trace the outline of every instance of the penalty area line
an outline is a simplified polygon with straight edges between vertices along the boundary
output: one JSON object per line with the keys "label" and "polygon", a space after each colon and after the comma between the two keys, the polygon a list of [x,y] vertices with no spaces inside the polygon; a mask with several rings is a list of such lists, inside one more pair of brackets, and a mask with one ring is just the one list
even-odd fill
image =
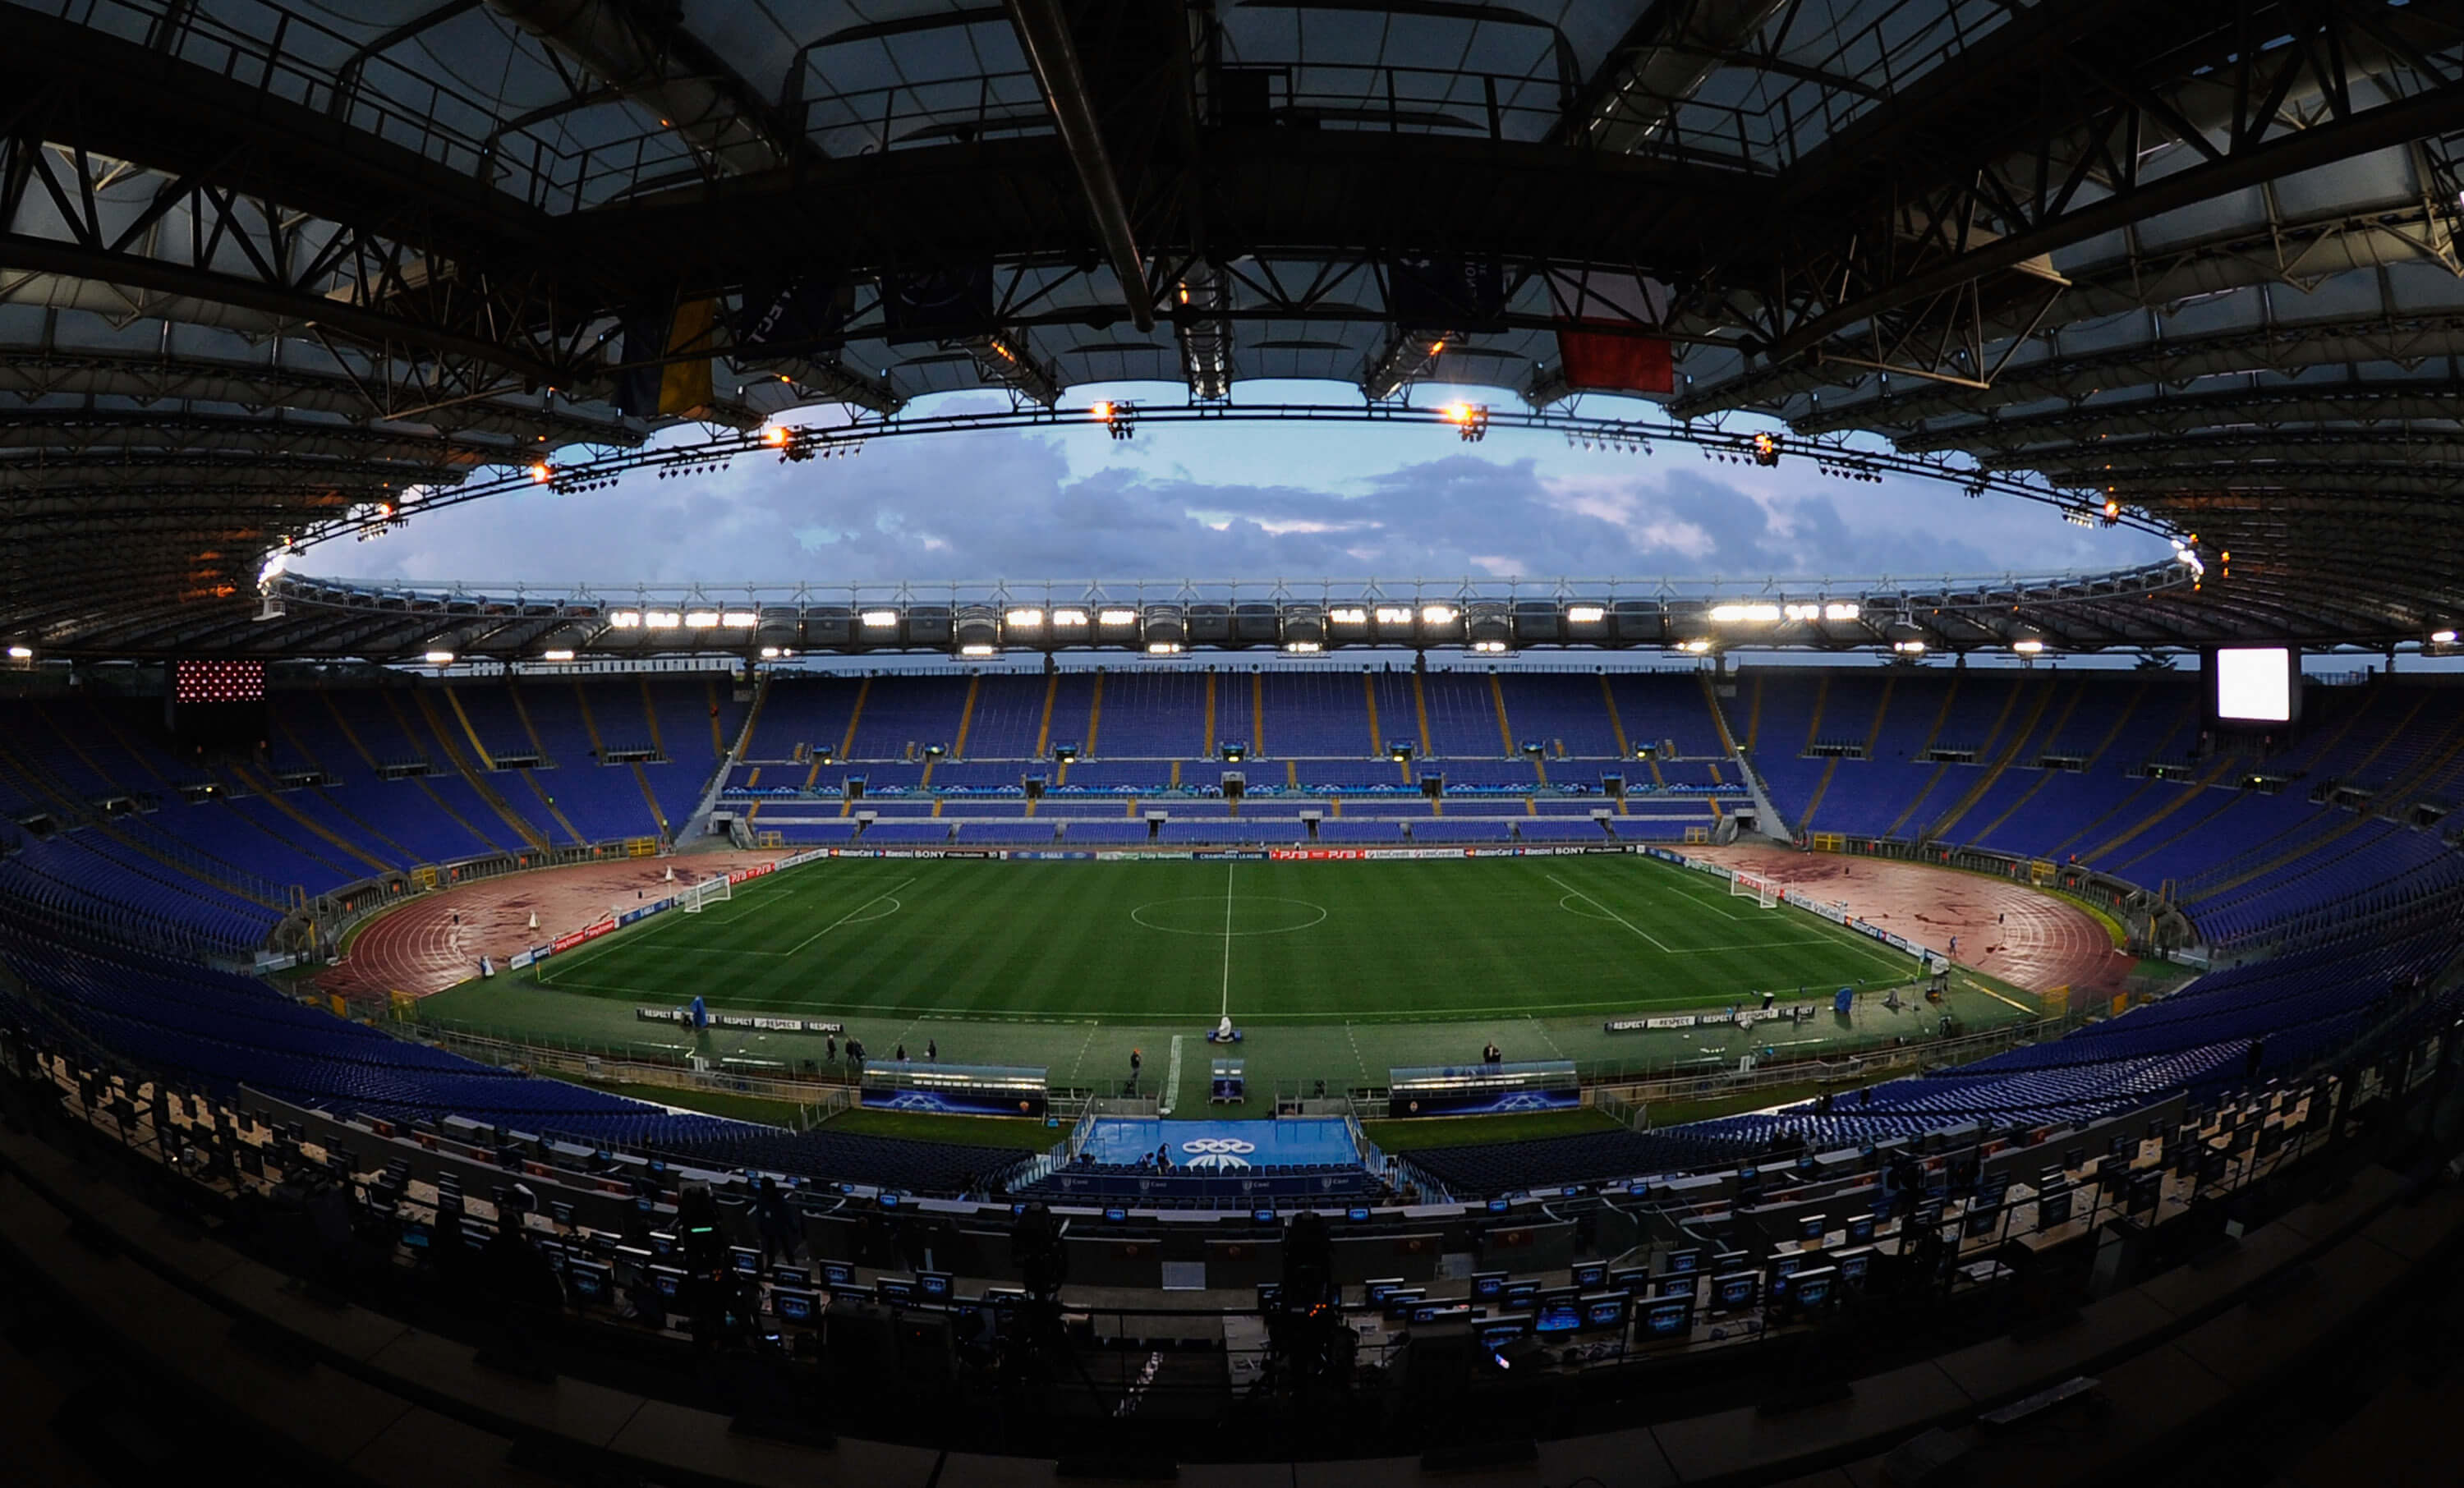
{"label": "penalty area line", "polygon": [[1622,926],[1666,953],[1672,953],[1670,948],[1657,938],[1642,930],[1593,895],[1575,888],[1552,873],[1545,876],[1573,896],[1590,902]]}

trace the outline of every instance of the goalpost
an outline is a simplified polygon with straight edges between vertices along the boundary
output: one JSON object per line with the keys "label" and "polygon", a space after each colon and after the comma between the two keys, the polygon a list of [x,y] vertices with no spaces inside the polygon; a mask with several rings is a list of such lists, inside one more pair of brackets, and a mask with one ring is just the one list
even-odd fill
{"label": "goalpost", "polygon": [[678,894],[678,905],[686,913],[699,913],[708,903],[729,901],[732,897],[732,883],[724,874],[689,886]]}
{"label": "goalpost", "polygon": [[1781,889],[1772,881],[1760,875],[1738,870],[1729,880],[1729,890],[1731,897],[1752,897],[1757,900],[1758,908],[1772,908],[1779,905]]}

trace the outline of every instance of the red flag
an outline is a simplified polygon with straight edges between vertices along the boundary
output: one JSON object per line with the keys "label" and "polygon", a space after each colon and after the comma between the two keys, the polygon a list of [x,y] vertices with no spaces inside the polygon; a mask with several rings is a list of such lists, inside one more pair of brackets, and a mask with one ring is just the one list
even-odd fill
{"label": "red flag", "polygon": [[1557,335],[1562,375],[1569,389],[1667,394],[1674,390],[1673,357],[1670,342],[1656,338],[1560,328]]}

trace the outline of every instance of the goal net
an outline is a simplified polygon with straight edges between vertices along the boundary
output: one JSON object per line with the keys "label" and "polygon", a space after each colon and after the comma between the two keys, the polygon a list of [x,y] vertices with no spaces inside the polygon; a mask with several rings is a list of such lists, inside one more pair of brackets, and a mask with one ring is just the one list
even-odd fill
{"label": "goal net", "polygon": [[709,903],[729,901],[732,897],[732,883],[724,874],[689,886],[678,894],[679,907],[687,913],[698,913]]}
{"label": "goal net", "polygon": [[1774,908],[1780,903],[1780,888],[1771,880],[1759,875],[1739,871],[1730,880],[1730,896],[1735,897],[1754,897],[1760,908]]}

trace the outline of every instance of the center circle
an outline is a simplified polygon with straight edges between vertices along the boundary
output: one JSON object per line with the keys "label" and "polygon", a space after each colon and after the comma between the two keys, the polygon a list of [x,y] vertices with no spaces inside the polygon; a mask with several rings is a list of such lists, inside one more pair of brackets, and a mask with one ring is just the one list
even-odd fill
{"label": "center circle", "polygon": [[1288,933],[1311,928],[1330,917],[1327,908],[1309,901],[1266,896],[1234,897],[1227,916],[1223,895],[1202,895],[1151,902],[1133,908],[1131,918],[1142,927],[1166,932],[1218,938],[1233,936]]}

